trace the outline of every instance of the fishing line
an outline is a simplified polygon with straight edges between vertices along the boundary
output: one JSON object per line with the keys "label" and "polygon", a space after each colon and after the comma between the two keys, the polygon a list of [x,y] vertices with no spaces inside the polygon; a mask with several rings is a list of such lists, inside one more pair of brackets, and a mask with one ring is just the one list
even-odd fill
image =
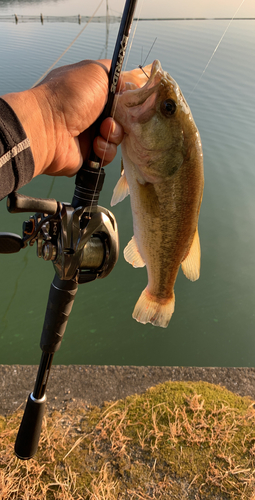
{"label": "fishing line", "polygon": [[157,39],[157,37],[156,37],[152,44],[150,49],[142,65],[141,64],[142,68],[145,64],[145,63],[147,60],[152,50],[153,46],[154,46]]}
{"label": "fishing line", "polygon": [[[66,53],[71,47],[82,33],[95,16],[99,8],[103,2],[105,0],[101,0],[101,1],[89,20],[87,22],[85,25],[75,38],[65,50],[58,58],[48,69],[34,84],[31,88],[33,88],[41,82],[42,80],[57,63]],[[50,187],[50,190],[47,197],[49,197],[49,193],[51,192],[55,182],[56,178],[55,176]]]}
{"label": "fishing line", "polygon": [[[192,94],[200,82],[204,74],[212,60],[221,43],[229,28],[232,22],[235,18],[238,12],[243,4],[245,0],[242,0],[240,4],[227,26],[224,32],[214,50],[200,77],[188,97]],[[91,213],[91,209],[93,204],[94,198],[99,180],[101,169],[105,158],[106,150],[109,141],[110,131],[107,137],[105,149],[103,155],[98,172],[98,176],[97,180],[96,187],[93,194],[93,198],[90,206],[89,213]],[[128,53],[125,59],[125,66],[124,71],[125,71],[129,57],[139,20],[141,16],[141,11],[144,1],[143,0],[138,17],[137,16],[135,28],[133,34],[129,47]],[[117,94],[114,101],[112,112],[112,118],[114,118],[119,97],[119,94]],[[156,37],[144,62],[145,63],[148,58],[151,51],[157,39]],[[146,74],[141,66],[139,66],[142,71]]]}
{"label": "fishing line", "polygon": [[150,53],[157,39],[157,36],[152,44],[150,49],[148,53],[146,59],[145,57],[144,63],[143,63],[140,65],[138,65],[138,68],[141,69],[141,70],[148,79],[149,79],[149,77],[144,70],[143,67],[146,61],[147,60]]}
{"label": "fishing line", "polygon": [[58,58],[47,70],[34,84],[31,88],[33,88],[41,82],[41,81],[49,72],[59,61],[66,53],[71,47],[79,37],[91,21],[92,21],[96,14],[98,10],[102,4],[104,0],[101,0],[101,1],[96,9],[90,18],[85,25],[78,34],[64,51]]}
{"label": "fishing line", "polygon": [[148,79],[149,79],[149,77],[144,70],[141,64],[140,66],[139,64],[138,68],[141,69],[141,70]]}
{"label": "fishing line", "polygon": [[[103,154],[98,171],[98,174],[96,183],[91,202],[89,209],[89,217],[90,217],[93,204],[98,185],[99,180],[101,171],[105,158],[107,146],[109,143],[109,139],[111,131],[111,128],[107,136],[105,148]],[[128,61],[133,43],[139,20],[141,15],[141,11],[144,3],[144,0],[141,3],[141,5],[140,10],[136,20],[135,26],[133,32],[129,46],[128,51],[124,60],[124,67],[123,71],[125,71],[127,66]],[[115,93],[115,98],[113,104],[111,116],[114,120],[114,117],[116,113],[116,109],[119,97],[120,97],[119,93]]]}
{"label": "fishing line", "polygon": [[236,16],[241,7],[245,1],[246,0],[242,0],[241,3],[234,14],[227,26],[224,32],[214,50],[209,60],[201,74],[197,82],[192,90],[188,96],[187,99],[189,99],[189,98],[197,87],[201,80],[208,67],[212,60],[222,41],[226,34],[229,28]]}

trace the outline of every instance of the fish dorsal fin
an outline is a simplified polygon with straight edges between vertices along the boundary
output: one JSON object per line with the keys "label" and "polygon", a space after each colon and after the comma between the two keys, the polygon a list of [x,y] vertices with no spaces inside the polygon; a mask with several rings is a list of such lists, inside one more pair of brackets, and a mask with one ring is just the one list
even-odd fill
{"label": "fish dorsal fin", "polygon": [[134,235],[124,250],[124,257],[126,261],[136,268],[145,266],[145,263],[143,259],[140,254]]}
{"label": "fish dorsal fin", "polygon": [[121,176],[116,185],[114,189],[113,194],[111,201],[111,206],[113,206],[122,201],[130,194],[129,188],[125,174],[123,166],[123,162],[122,161],[121,168]]}
{"label": "fish dorsal fin", "polygon": [[195,281],[199,278],[200,274],[200,260],[201,254],[199,236],[198,232],[198,228],[196,228],[196,230],[191,247],[187,256],[181,264],[184,275],[191,281]]}

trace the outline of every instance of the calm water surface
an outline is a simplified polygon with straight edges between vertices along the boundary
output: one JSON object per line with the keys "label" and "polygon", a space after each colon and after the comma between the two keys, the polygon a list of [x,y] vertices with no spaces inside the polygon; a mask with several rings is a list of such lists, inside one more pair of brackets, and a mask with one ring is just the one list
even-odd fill
{"label": "calm water surface", "polygon": [[[255,146],[254,84],[255,80],[255,21],[234,21],[198,84],[199,79],[229,21],[149,21],[138,23],[127,66],[129,70],[141,63],[141,53],[146,54],[157,37],[148,62],[158,57],[164,68],[176,79],[188,101],[201,134],[204,153],[205,188],[199,224],[202,252],[201,276],[198,282],[192,284],[180,272],[175,286],[176,310],[167,329],[138,324],[131,317],[135,303],[147,282],[145,269],[134,269],[123,260],[122,251],[132,235],[132,222],[128,198],[114,208],[119,227],[121,251],[118,263],[109,277],[104,280],[80,286],[60,351],[54,356],[55,363],[100,364],[231,366],[255,366],[255,170],[254,166]],[[37,258],[35,248],[29,248],[17,254],[0,256],[1,281],[0,294],[0,363],[38,363],[40,358],[39,342],[49,290],[54,273],[52,265]],[[20,23],[0,22],[0,94],[30,88],[76,36],[83,26],[72,23]],[[67,64],[87,58],[111,57],[118,29],[118,24],[109,24],[107,35],[105,23],[91,23],[58,65]],[[20,191],[26,194],[38,197],[53,197],[62,201],[71,201],[74,188],[74,179],[53,179],[42,175]],[[108,169],[104,188],[99,204],[109,208],[113,188],[119,176],[121,151]],[[7,214],[4,199],[0,204],[1,230],[21,234],[22,223],[26,216]],[[2,7],[2,13],[13,11],[9,4]]]}

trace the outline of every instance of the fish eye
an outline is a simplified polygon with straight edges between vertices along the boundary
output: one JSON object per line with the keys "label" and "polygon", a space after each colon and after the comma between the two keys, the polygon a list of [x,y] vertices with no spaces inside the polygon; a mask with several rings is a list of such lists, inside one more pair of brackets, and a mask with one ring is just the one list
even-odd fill
{"label": "fish eye", "polygon": [[167,100],[162,101],[161,106],[161,112],[167,117],[174,114],[176,110],[176,104],[174,100],[170,99],[165,99]]}

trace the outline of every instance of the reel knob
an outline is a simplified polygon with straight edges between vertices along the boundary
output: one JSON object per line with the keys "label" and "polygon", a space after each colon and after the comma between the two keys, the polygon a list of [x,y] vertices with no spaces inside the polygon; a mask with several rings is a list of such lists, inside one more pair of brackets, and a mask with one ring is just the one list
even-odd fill
{"label": "reel knob", "polygon": [[1,233],[0,234],[0,253],[5,254],[7,254],[16,253],[20,251],[20,249],[24,247],[24,244],[22,238],[18,235],[13,233],[3,232]]}

